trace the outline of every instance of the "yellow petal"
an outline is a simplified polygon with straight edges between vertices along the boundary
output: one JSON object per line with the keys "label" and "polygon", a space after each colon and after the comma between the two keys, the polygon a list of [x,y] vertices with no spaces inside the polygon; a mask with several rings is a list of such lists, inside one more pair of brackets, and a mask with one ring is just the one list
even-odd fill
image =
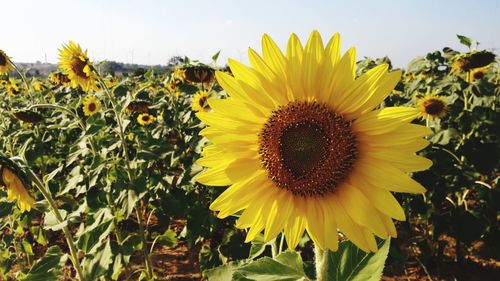
{"label": "yellow petal", "polygon": [[262,38],[262,50],[264,59],[271,69],[279,76],[283,78],[286,77],[286,61],[285,57],[277,45],[272,39],[271,37],[266,34],[264,34]]}
{"label": "yellow petal", "polygon": [[328,104],[332,106],[334,110],[339,110],[339,103],[343,102],[348,96],[345,94],[354,81],[355,75],[355,65],[356,61],[355,56],[356,51],[355,48],[350,48],[344,55],[334,69],[331,80],[330,85],[328,88],[327,92],[332,93],[327,97],[329,100]]}
{"label": "yellow petal", "polygon": [[304,218],[303,214],[304,204],[301,199],[294,198],[294,208],[288,219],[285,223],[284,231],[287,244],[290,249],[295,249],[303,235],[306,224],[305,216]]}
{"label": "yellow petal", "polygon": [[368,199],[364,196],[362,192],[355,187],[350,185],[344,184],[344,186],[338,191],[339,195],[338,197],[340,201],[344,208],[352,219],[358,224],[366,227],[382,238],[386,238],[388,235],[382,222],[378,216],[376,211]]}
{"label": "yellow petal", "polygon": [[324,218],[324,214],[323,210],[321,206],[314,197],[306,199],[306,205],[307,211],[306,218],[306,229],[309,235],[316,245],[318,245],[322,249],[324,249],[326,245],[325,241]]}
{"label": "yellow petal", "polygon": [[418,109],[414,108],[406,107],[390,107],[370,112],[363,115],[353,122],[353,130],[357,132],[361,132],[366,134],[373,135],[383,134],[397,129],[404,124],[418,117],[419,113]]}
{"label": "yellow petal", "polygon": [[315,30],[311,33],[308,41],[306,45],[304,50],[303,65],[303,79],[304,89],[308,97],[313,97],[319,95],[318,77],[320,77],[317,72],[318,71],[320,62],[321,62],[324,51],[323,43],[319,32]]}
{"label": "yellow petal", "polygon": [[291,200],[292,200],[291,196],[282,190],[278,190],[274,197],[271,198],[269,207],[269,213],[266,220],[264,237],[264,241],[269,241],[276,237],[280,233],[284,226],[286,220],[288,220],[292,207]]}
{"label": "yellow petal", "polygon": [[343,234],[349,239],[358,247],[365,252],[369,252],[369,246],[367,241],[362,233],[362,228],[357,225],[347,213],[337,197],[338,196],[334,194],[329,197],[329,199],[327,202],[331,205],[330,207],[335,216],[338,227]]}
{"label": "yellow petal", "polygon": [[358,166],[356,171],[365,175],[370,181],[370,183],[376,186],[387,190],[396,192],[417,193],[425,193],[426,189],[420,184],[398,169],[388,164],[384,165],[373,165],[359,161],[357,166]]}
{"label": "yellow petal", "polygon": [[360,190],[366,196],[373,206],[383,213],[398,220],[403,221],[406,219],[404,211],[398,202],[390,192],[384,189],[379,188],[372,185],[365,181],[358,180],[356,185]]}

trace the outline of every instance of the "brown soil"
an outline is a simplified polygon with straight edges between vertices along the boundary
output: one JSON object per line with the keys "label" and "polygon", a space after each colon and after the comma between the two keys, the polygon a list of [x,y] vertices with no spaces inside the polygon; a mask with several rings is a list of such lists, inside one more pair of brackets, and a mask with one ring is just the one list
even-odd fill
{"label": "brown soil", "polygon": [[[441,260],[431,259],[425,259],[418,248],[405,246],[407,258],[404,263],[389,261],[384,271],[383,281],[394,281],[398,280],[407,281],[421,280],[432,281],[446,281],[450,280],[463,281],[481,281],[496,280],[500,273],[500,261],[490,257],[487,247],[480,241],[473,243],[473,246],[466,250],[465,258],[461,263],[457,262],[455,250],[455,240],[451,237],[442,234],[440,241],[445,245],[444,254]],[[198,256],[201,245],[189,249],[184,240],[180,240],[175,247],[161,246],[156,246],[151,256],[157,280],[182,281],[198,281],[203,280],[198,260]],[[137,252],[131,258],[131,262],[128,269],[130,275],[128,280],[137,280],[143,265],[141,253]],[[63,251],[68,251],[63,237],[60,235],[50,238],[50,245],[58,244]],[[180,234],[185,224],[185,220],[174,220],[169,227]],[[37,244],[34,249],[36,259],[43,255],[47,248]],[[75,274],[68,260],[64,270],[65,276],[71,276]],[[153,230],[161,227],[155,219],[149,227]],[[119,280],[127,280],[123,273]],[[62,278],[61,281],[72,280],[68,278]]]}

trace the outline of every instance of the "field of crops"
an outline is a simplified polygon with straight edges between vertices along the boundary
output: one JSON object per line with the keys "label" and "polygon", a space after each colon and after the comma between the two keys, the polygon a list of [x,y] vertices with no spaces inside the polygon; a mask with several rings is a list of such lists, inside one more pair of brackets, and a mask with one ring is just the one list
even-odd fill
{"label": "field of crops", "polygon": [[249,51],[250,68],[231,59],[227,65],[215,57],[210,65],[184,58],[164,72],[142,69],[117,75],[105,72],[105,62],[91,62],[86,50],[71,41],[61,46],[59,68],[46,77],[27,75],[28,69],[18,68],[6,49],[0,52],[0,280],[381,280],[494,280],[500,271],[499,192],[500,67],[495,55],[463,35],[456,38],[471,50],[463,54],[446,47],[415,59],[403,70],[393,69],[389,58],[357,60],[353,48],[340,55],[339,36],[322,39],[314,31],[306,43],[291,35],[286,50],[279,51],[268,35],[263,37],[263,51]]}

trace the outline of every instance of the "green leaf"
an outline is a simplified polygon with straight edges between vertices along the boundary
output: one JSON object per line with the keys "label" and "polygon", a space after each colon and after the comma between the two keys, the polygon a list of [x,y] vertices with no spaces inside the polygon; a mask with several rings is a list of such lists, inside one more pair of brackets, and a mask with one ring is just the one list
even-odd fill
{"label": "green leaf", "polygon": [[240,267],[234,272],[232,281],[247,281],[251,280],[260,281],[303,281],[310,280],[304,272],[302,264],[303,264],[301,257],[297,252],[288,251],[281,254],[275,259],[267,257],[263,258]]}
{"label": "green leaf", "polygon": [[208,279],[208,281],[231,281],[234,273],[244,262],[245,261],[234,261],[218,267],[204,271],[203,273],[204,277]]}
{"label": "green leaf", "polygon": [[460,43],[468,47],[469,48],[470,48],[472,44],[472,40],[469,38],[465,36],[461,35],[456,34],[458,35],[456,35],[460,41]]}
{"label": "green leaf", "polygon": [[219,56],[221,51],[219,50],[217,53],[212,56],[212,61],[215,62],[216,62]]}
{"label": "green leaf", "polygon": [[436,144],[445,145],[449,144],[452,139],[460,137],[459,136],[459,134],[457,130],[453,128],[451,128],[444,130],[440,131],[433,136],[431,137],[430,142]]}
{"label": "green leaf", "polygon": [[347,241],[340,243],[339,248],[337,252],[329,252],[328,269],[328,280],[335,281],[379,281],[381,277],[390,246],[390,239],[382,240],[378,243],[379,250],[375,253],[366,253],[361,250],[351,242]]}
{"label": "green leaf", "polygon": [[52,211],[45,213],[43,229],[49,229],[55,231],[61,230],[63,227],[67,226],[67,220],[65,219],[67,215],[67,211],[63,209],[59,209],[59,212],[63,218],[63,221],[61,222],[57,219]]}
{"label": "green leaf", "polygon": [[46,184],[47,183],[55,177],[64,167],[64,165],[60,165],[59,167],[55,169],[50,173],[48,175],[44,176],[43,180]]}
{"label": "green leaf", "polygon": [[59,272],[61,267],[65,264],[67,259],[67,255],[62,253],[58,246],[53,246],[48,249],[43,257],[35,263],[28,273],[22,280],[27,281],[55,281],[59,280]]}
{"label": "green leaf", "polygon": [[3,201],[0,201],[0,218],[9,215],[12,211],[14,207],[15,204],[11,202],[5,201],[1,200]]}
{"label": "green leaf", "polygon": [[93,249],[99,247],[104,239],[108,236],[112,228],[112,223],[113,217],[108,209],[103,209],[99,211],[99,212],[93,224],[85,228],[77,234],[78,238],[77,243],[78,248],[85,252],[89,252]]}
{"label": "green leaf", "polygon": [[177,243],[177,239],[176,234],[173,230],[169,229],[165,232],[165,233],[156,237],[157,241],[158,244],[165,245],[170,247],[174,247]]}
{"label": "green leaf", "polygon": [[113,261],[113,257],[109,239],[106,244],[101,244],[100,247],[95,247],[91,252],[87,254],[82,263],[85,277],[86,280],[98,280],[99,277],[106,274],[108,271],[109,266]]}

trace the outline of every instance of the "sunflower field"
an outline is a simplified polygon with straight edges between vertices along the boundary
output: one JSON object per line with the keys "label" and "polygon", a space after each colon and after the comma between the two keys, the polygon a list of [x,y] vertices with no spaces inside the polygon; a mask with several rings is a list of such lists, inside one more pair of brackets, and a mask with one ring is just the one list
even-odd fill
{"label": "sunflower field", "polygon": [[354,47],[342,54],[339,34],[324,39],[314,30],[305,43],[292,33],[284,51],[266,34],[262,39],[262,52],[248,49],[249,66],[234,60],[220,62],[216,53],[208,65],[185,57],[162,70],[142,68],[115,74],[106,67],[106,62],[91,62],[88,51],[71,41],[61,46],[59,66],[47,76],[35,74],[17,65],[6,49],[0,52],[0,280],[298,280],[493,280],[500,271],[499,191],[500,69],[495,53],[479,49],[479,43],[459,34],[458,40],[470,50],[462,53],[446,47],[414,59],[406,69],[394,69],[389,58],[357,60]]}

